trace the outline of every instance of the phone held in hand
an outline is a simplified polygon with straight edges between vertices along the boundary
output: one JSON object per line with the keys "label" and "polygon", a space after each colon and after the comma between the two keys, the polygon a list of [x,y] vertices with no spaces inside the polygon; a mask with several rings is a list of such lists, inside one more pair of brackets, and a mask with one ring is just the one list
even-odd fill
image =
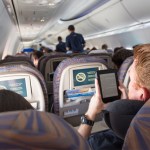
{"label": "phone held in hand", "polygon": [[102,97],[102,101],[105,103],[111,102],[116,100],[120,99],[121,95],[121,93],[119,89],[118,90],[119,83],[117,75],[117,70],[113,69],[109,69],[107,70],[98,70],[96,74],[96,78],[97,77],[100,88],[100,92]]}

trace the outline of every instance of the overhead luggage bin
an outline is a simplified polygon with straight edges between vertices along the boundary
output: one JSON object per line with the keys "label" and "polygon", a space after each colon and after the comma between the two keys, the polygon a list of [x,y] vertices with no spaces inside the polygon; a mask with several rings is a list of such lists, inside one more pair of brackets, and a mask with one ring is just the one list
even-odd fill
{"label": "overhead luggage bin", "polygon": [[77,57],[66,59],[59,65],[54,74],[53,88],[54,96],[54,112],[63,118],[68,122],[73,125],[76,126],[80,124],[80,116],[84,114],[86,111],[88,107],[91,97],[94,95],[95,91],[94,83],[95,79],[95,74],[97,70],[106,69],[107,69],[107,67],[106,62],[98,57],[94,56],[89,56],[85,57]]}
{"label": "overhead luggage bin", "polygon": [[15,92],[23,96],[36,110],[43,111],[47,111],[48,109],[48,99],[46,85],[42,75],[37,69],[23,64],[23,65],[11,65],[6,64],[8,65],[1,65],[0,68],[0,88],[3,89],[7,89]]}

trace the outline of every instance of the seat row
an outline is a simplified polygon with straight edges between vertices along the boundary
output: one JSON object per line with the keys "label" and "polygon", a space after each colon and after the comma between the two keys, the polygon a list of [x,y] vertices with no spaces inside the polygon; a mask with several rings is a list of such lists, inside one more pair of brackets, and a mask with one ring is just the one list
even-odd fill
{"label": "seat row", "polygon": [[[33,67],[31,62],[24,57],[13,57],[6,60],[0,62],[0,84],[1,88],[5,88],[16,92],[20,94],[28,100],[37,110],[44,111],[52,111],[52,107],[54,112],[54,113],[60,116],[70,123],[75,126],[79,124],[81,115],[84,114],[87,109],[90,99],[93,95],[95,91],[94,82],[95,76],[95,72],[98,70],[112,68],[113,65],[111,61],[111,57],[107,54],[101,54],[83,55],[75,56],[62,54],[58,55],[59,54],[51,56],[44,56],[40,59],[38,67],[40,71]],[[127,71],[120,71],[120,80],[124,79]],[[128,66],[128,67],[122,67],[121,70],[127,70],[131,64],[132,60]],[[126,81],[128,78],[126,75]],[[127,62],[123,64],[128,64]],[[49,94],[49,99],[47,98]]]}

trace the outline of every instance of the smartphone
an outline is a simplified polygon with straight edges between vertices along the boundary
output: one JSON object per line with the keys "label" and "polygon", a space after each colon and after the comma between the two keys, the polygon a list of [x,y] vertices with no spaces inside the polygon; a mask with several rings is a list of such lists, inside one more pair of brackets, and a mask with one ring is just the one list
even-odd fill
{"label": "smartphone", "polygon": [[105,103],[111,102],[116,100],[120,99],[121,95],[121,93],[119,89],[118,90],[119,83],[117,75],[117,70],[113,69],[109,69],[107,70],[98,70],[96,73],[96,77],[97,77],[100,88],[100,92],[102,97],[102,101]]}

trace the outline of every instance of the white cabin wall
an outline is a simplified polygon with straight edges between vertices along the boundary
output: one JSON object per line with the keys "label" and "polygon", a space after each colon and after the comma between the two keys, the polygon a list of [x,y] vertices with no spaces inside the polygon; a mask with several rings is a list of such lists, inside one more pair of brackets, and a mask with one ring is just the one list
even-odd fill
{"label": "white cabin wall", "polygon": [[138,44],[150,43],[150,28],[146,28],[144,29],[136,30],[129,32],[127,32],[119,34],[103,37],[93,39],[89,40],[86,41],[86,47],[92,48],[94,46],[99,47],[97,48],[101,49],[102,44],[107,44],[109,48],[115,49],[113,48],[117,47],[122,46],[126,48],[128,48]]}
{"label": "white cabin wall", "polygon": [[19,34],[18,34],[16,26],[14,24],[10,18],[10,17],[5,7],[5,6],[1,0],[0,3],[0,58],[4,58],[7,55],[15,55],[20,42],[21,42],[19,38]]}

